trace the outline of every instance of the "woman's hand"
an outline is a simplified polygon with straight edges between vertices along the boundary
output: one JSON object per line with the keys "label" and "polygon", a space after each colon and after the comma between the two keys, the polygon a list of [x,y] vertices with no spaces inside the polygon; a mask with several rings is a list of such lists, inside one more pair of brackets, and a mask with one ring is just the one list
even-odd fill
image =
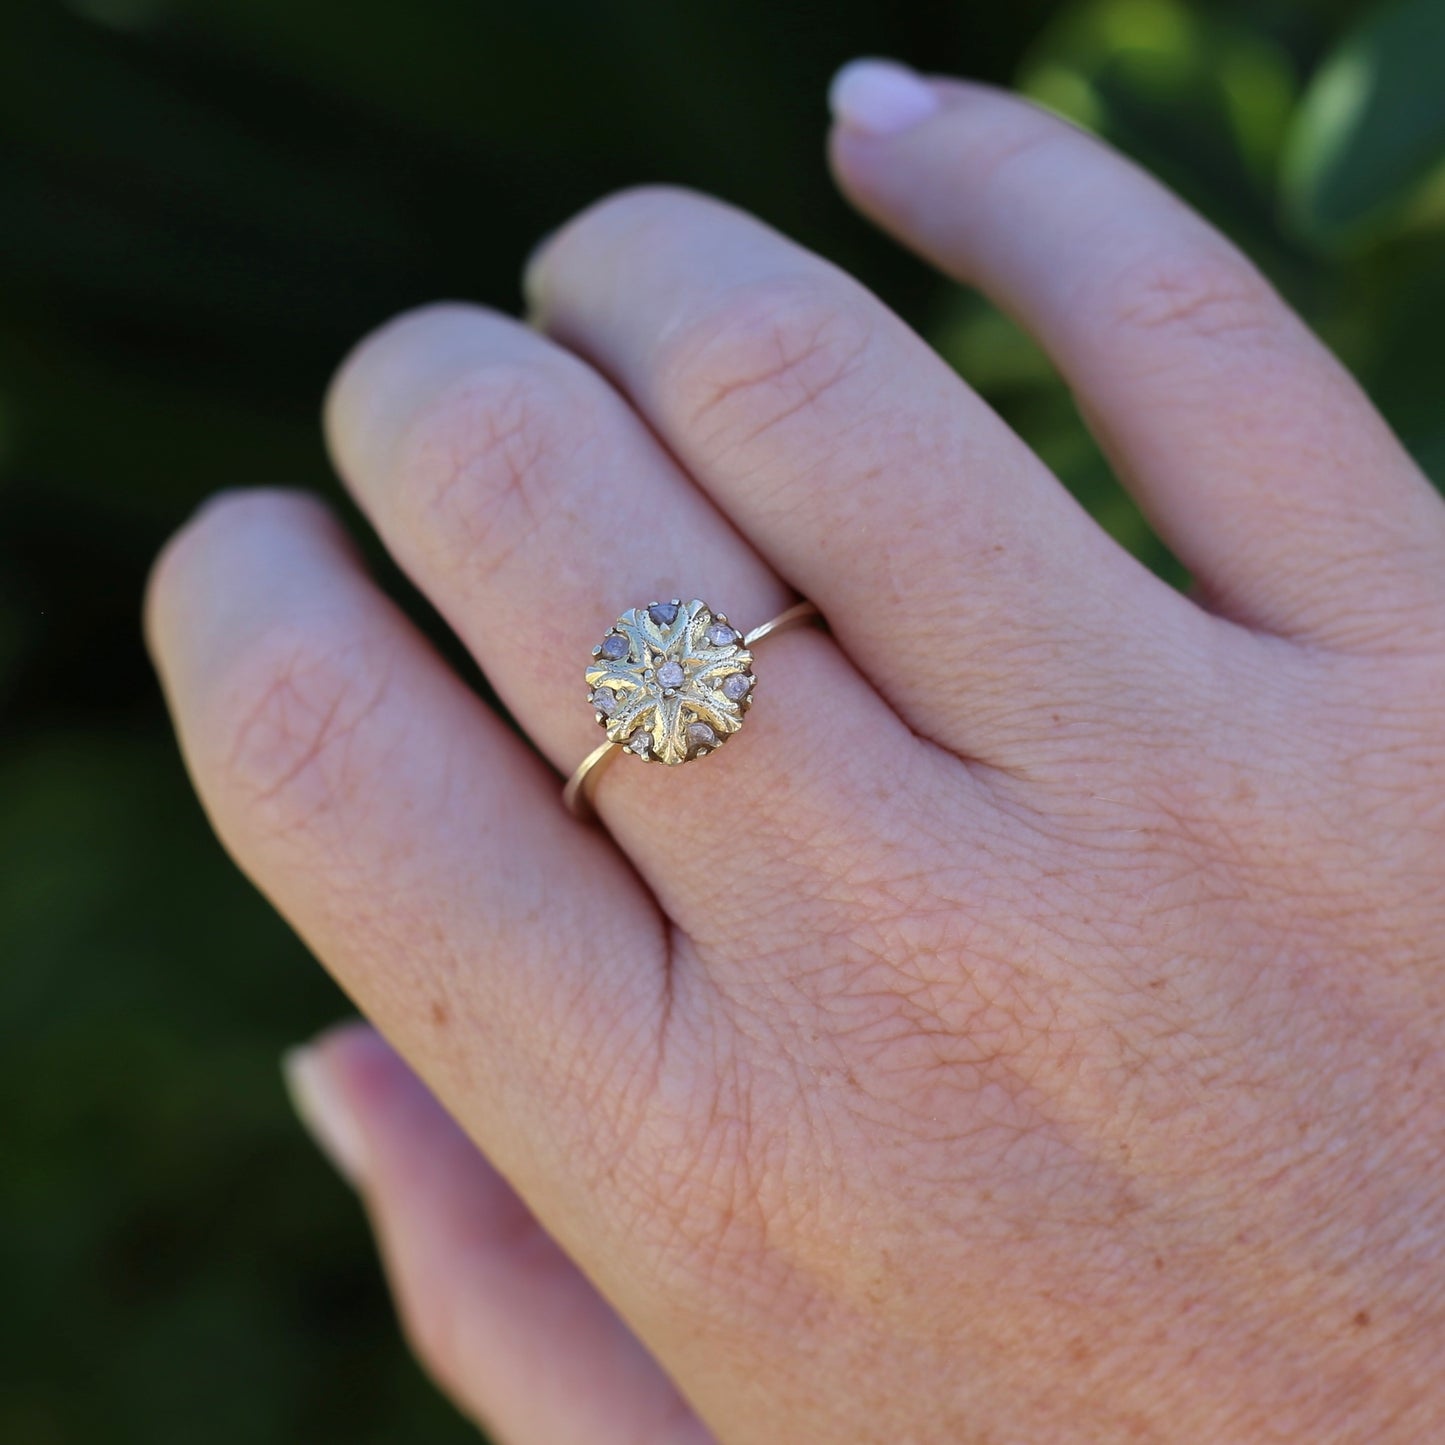
{"label": "woman's hand", "polygon": [[[527,277],[536,328],[460,304],[408,314],[361,345],[336,380],[326,418],[335,463],[392,552],[462,637],[542,756],[471,695],[368,579],[335,524],[306,498],[266,491],[212,503],[166,550],[149,595],[149,631],[196,783],[226,844],[423,1080],[366,1030],[330,1035],[295,1067],[303,1103],[366,1197],[418,1352],[462,1405],[516,1445],[736,1442],[1425,1442],[1445,1426],[1445,508],[1355,385],[1243,258],[1155,182],[1087,136],[1003,93],[861,65],[839,79],[831,159],[849,197],[912,248],[996,298],[1047,346],[1126,483],[1199,584],[1196,601],[1175,594],[1111,543],[1002,421],[905,326],[852,280],[740,212],[681,190],[629,191],[590,208],[546,243]],[[677,770],[618,761],[598,788],[599,829],[563,811],[558,781],[597,741],[581,675],[592,645],[621,610],[659,596],[703,597],[751,627],[799,592],[818,602],[831,626],[769,643],[747,732],[719,758]]]}

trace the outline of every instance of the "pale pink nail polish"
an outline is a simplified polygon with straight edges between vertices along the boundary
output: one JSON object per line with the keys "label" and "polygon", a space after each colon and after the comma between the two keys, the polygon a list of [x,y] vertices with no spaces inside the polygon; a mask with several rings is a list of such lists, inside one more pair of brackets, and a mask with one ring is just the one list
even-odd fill
{"label": "pale pink nail polish", "polygon": [[880,137],[899,134],[932,116],[940,107],[938,97],[927,83],[913,71],[894,61],[866,58],[848,62],[835,75],[829,87],[829,107],[836,121],[845,128]]}
{"label": "pale pink nail polish", "polygon": [[355,1187],[363,1180],[367,1162],[364,1136],[324,1053],[314,1046],[302,1046],[289,1051],[283,1056],[282,1071],[288,1094],[298,1117],[322,1152],[342,1176]]}

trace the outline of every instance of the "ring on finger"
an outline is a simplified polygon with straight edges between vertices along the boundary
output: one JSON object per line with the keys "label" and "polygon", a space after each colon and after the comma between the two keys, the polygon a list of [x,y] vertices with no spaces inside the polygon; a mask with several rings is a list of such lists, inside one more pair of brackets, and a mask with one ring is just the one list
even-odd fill
{"label": "ring on finger", "polygon": [[804,600],[745,634],[701,600],[673,599],[625,611],[596,647],[586,670],[588,698],[607,739],[582,760],[563,789],[563,802],[579,819],[592,815],[592,795],[604,768],[623,750],[646,762],[675,766],[711,755],[740,730],[754,698],[753,648],[765,638],[821,618],[817,606]]}

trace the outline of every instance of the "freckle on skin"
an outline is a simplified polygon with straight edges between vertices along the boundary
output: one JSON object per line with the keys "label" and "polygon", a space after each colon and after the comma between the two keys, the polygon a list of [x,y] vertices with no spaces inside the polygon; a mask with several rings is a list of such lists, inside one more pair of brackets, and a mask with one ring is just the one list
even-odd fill
{"label": "freckle on skin", "polygon": [[1371,1322],[1371,1316],[1369,1310],[1361,1309],[1353,1316],[1353,1324],[1358,1329],[1362,1329],[1368,1327]]}
{"label": "freckle on skin", "polygon": [[1155,1271],[1163,1271],[1165,1267],[1165,1262],[1163,1256],[1156,1255],[1153,1262]]}
{"label": "freckle on skin", "polygon": [[433,1001],[431,1005],[431,1017],[433,1024],[439,1028],[446,1026],[450,1018],[449,1013],[445,1005],[439,1001]]}

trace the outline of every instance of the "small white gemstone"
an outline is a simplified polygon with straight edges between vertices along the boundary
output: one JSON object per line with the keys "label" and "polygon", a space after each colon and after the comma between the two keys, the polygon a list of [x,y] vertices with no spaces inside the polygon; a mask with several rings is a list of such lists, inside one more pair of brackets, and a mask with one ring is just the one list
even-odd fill
{"label": "small white gemstone", "polygon": [[594,693],[592,699],[595,708],[604,715],[610,715],[616,708],[618,701],[617,695],[610,690],[599,688]]}
{"label": "small white gemstone", "polygon": [[706,630],[705,639],[712,646],[727,646],[736,640],[737,634],[734,629],[724,623],[714,623]]}
{"label": "small white gemstone", "polygon": [[616,661],[627,657],[629,649],[627,638],[619,634],[613,633],[604,638],[600,650],[601,657],[607,660]]}
{"label": "small white gemstone", "polygon": [[726,697],[734,702],[741,701],[749,692],[751,688],[751,683],[747,675],[743,673],[733,673],[724,678],[720,689]]}
{"label": "small white gemstone", "polygon": [[713,728],[705,722],[698,720],[689,724],[686,731],[687,740],[693,745],[701,747],[710,747],[717,744],[718,738]]}
{"label": "small white gemstone", "polygon": [[682,685],[685,680],[685,672],[681,664],[674,660],[667,660],[658,667],[656,674],[657,682],[664,687],[674,688]]}
{"label": "small white gemstone", "polygon": [[651,735],[645,731],[640,731],[633,735],[626,745],[636,755],[640,757],[646,757],[651,749]]}

